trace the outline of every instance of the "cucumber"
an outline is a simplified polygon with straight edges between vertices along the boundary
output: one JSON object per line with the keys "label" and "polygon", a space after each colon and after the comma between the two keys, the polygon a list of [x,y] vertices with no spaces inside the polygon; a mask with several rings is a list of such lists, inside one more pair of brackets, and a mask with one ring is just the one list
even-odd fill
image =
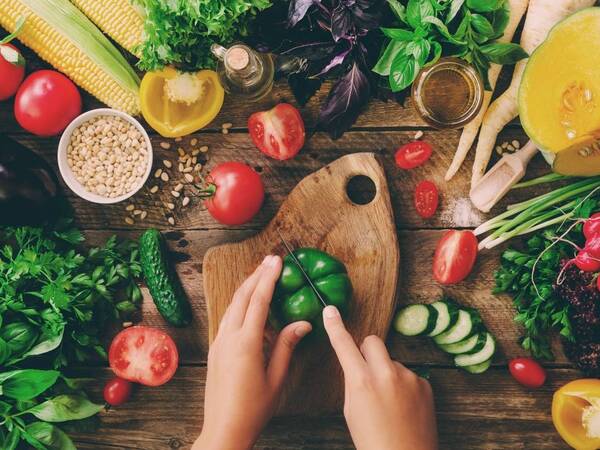
{"label": "cucumber", "polygon": [[433,338],[437,344],[444,344],[442,345],[457,343],[466,338],[479,327],[481,320],[477,312],[471,309],[460,309],[457,322],[451,328],[444,332]]}
{"label": "cucumber", "polygon": [[488,332],[486,332],[486,341],[484,347],[479,351],[475,353],[471,354],[467,354],[459,355],[455,356],[454,361],[457,367],[464,367],[476,365],[480,364],[492,358],[495,352],[495,341],[492,335]]}
{"label": "cucumber", "polygon": [[438,314],[438,310],[429,304],[419,304],[415,305],[410,305],[399,311],[394,320],[394,329],[399,333],[405,336],[414,336],[426,334],[432,331],[436,325]]}
{"label": "cucumber", "polygon": [[191,307],[185,295],[178,276],[168,261],[168,251],[163,237],[157,229],[149,229],[139,238],[139,247],[142,272],[151,295],[158,310],[165,320],[177,327],[188,325],[191,321],[192,315]]}
{"label": "cucumber", "polygon": [[481,363],[464,367],[463,368],[463,369],[472,374],[480,374],[488,370],[491,364],[491,358]]}
{"label": "cucumber", "polygon": [[474,353],[480,351],[484,347],[486,340],[486,332],[481,332],[472,334],[466,338],[456,343],[450,344],[440,344],[439,347],[447,353],[452,354],[467,354]]}
{"label": "cucumber", "polygon": [[435,328],[427,335],[431,337],[437,336],[447,330],[455,324],[458,319],[459,308],[454,303],[445,300],[441,300],[431,304],[438,312],[438,314]]}

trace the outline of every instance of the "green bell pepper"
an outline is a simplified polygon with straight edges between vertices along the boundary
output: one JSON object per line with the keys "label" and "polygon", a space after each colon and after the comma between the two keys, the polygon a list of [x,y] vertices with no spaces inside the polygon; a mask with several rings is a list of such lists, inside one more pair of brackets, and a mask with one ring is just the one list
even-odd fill
{"label": "green bell pepper", "polygon": [[[276,286],[271,308],[271,318],[279,328],[296,321],[304,320],[310,322],[315,330],[323,330],[322,315],[323,305],[291,256],[287,255],[284,259],[281,275]],[[339,260],[320,250],[312,248],[303,248],[293,251],[308,276],[323,299],[326,303],[337,307],[342,315],[347,314],[352,296],[352,285],[345,266]]]}

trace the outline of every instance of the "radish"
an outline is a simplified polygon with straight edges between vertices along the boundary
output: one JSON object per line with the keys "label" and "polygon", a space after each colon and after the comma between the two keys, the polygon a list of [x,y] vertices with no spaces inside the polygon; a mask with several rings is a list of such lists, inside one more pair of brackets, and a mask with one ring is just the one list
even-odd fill
{"label": "radish", "polygon": [[589,240],[596,236],[600,234],[600,213],[596,213],[589,218],[584,222],[583,231],[584,237],[585,235],[586,240]]}
{"label": "radish", "polygon": [[600,271],[600,260],[592,256],[586,249],[579,251],[577,255],[573,261],[576,266],[581,270],[587,272],[596,272]]}
{"label": "radish", "polygon": [[[473,167],[472,186],[483,177],[490,159],[498,135],[505,125],[518,116],[517,95],[523,73],[528,59],[519,61],[516,65],[511,83],[508,89],[490,105],[483,119]],[[545,40],[551,27],[578,10],[595,5],[595,0],[530,0],[520,43],[523,49],[530,54]]]}
{"label": "radish", "polygon": [[586,241],[586,242],[584,250],[588,253],[593,257],[596,258],[600,258],[600,235],[595,235]]}

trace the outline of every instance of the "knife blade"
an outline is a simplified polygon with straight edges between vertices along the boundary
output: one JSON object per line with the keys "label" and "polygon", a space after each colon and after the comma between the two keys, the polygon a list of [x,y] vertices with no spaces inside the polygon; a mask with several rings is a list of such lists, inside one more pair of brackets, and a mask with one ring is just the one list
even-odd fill
{"label": "knife blade", "polygon": [[288,254],[301,272],[303,276],[317,297],[324,307],[328,306],[327,304],[306,272],[298,259],[294,253],[291,247],[278,229],[277,228],[277,232],[281,240],[285,247]]}

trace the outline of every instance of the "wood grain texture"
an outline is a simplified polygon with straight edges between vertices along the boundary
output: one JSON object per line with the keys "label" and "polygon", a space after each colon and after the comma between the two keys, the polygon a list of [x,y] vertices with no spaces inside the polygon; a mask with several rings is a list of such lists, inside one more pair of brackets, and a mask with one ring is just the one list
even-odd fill
{"label": "wood grain texture", "polygon": [[[203,265],[203,280],[209,323],[209,341],[214,340],[221,320],[237,288],[267,254],[285,255],[286,251],[277,231],[284,235],[293,248],[315,247],[333,255],[345,264],[353,286],[353,302],[345,322],[354,338],[359,342],[371,333],[385,339],[395,306],[396,292],[399,270],[399,251],[385,174],[373,154],[363,153],[344,156],[305,178],[291,192],[272,221],[256,236],[238,243],[221,245],[207,250]],[[340,410],[343,397],[343,380],[337,362],[329,345],[323,345],[321,341],[301,346],[293,359],[279,411],[294,414],[317,414]],[[348,183],[357,176],[367,177],[375,184],[376,194],[370,203],[362,205],[353,203],[346,192]],[[328,380],[326,387],[319,384],[320,380]]]}

